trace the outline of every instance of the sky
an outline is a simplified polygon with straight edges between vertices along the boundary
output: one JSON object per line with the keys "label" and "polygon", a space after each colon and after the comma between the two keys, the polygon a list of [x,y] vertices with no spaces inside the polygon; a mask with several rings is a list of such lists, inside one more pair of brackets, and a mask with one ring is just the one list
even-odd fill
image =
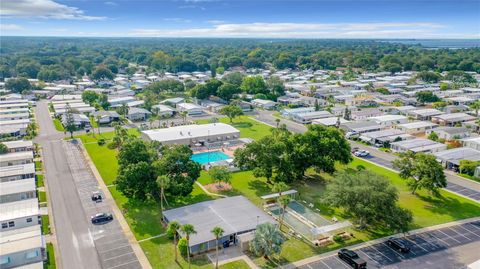
{"label": "sky", "polygon": [[427,38],[441,39],[448,38],[480,39],[480,0],[287,0],[0,0],[0,36],[84,36],[107,37],[219,37],[284,38],[414,38],[418,39]]}

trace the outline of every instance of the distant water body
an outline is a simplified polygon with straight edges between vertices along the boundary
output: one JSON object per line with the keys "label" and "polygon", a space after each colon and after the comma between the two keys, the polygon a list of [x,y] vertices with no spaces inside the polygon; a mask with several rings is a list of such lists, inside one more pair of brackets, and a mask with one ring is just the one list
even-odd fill
{"label": "distant water body", "polygon": [[452,49],[472,48],[476,48],[480,47],[480,39],[414,39],[416,40],[410,39],[402,39],[398,40],[383,40],[381,41],[392,43],[399,43],[407,45],[419,45],[426,48],[437,49],[445,48]]}

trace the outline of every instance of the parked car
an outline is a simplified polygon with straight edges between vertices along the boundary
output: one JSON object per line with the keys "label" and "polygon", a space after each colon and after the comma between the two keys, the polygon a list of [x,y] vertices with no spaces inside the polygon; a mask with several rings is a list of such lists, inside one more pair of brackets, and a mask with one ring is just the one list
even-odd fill
{"label": "parked car", "polygon": [[362,259],[358,256],[358,254],[351,250],[345,249],[341,249],[338,253],[338,257],[342,260],[349,264],[352,267],[356,269],[366,269],[367,267],[367,262]]}
{"label": "parked car", "polygon": [[351,150],[351,153],[355,153],[356,151],[361,150],[357,147],[353,147]]}
{"label": "parked car", "polygon": [[94,224],[99,224],[107,222],[113,220],[113,215],[109,213],[99,213],[97,214],[92,216],[91,218],[91,222]]}
{"label": "parked car", "polygon": [[387,245],[393,249],[400,252],[404,253],[408,253],[410,250],[410,249],[401,239],[390,237],[386,242]]}
{"label": "parked car", "polygon": [[347,132],[345,136],[347,139],[350,139],[359,137],[361,135],[357,132]]}
{"label": "parked car", "polygon": [[101,193],[97,191],[95,192],[93,192],[91,196],[92,201],[97,202],[97,203],[102,202],[102,198],[103,200]]}
{"label": "parked car", "polygon": [[369,156],[370,153],[368,151],[364,150],[359,150],[353,153],[356,157],[365,157]]}

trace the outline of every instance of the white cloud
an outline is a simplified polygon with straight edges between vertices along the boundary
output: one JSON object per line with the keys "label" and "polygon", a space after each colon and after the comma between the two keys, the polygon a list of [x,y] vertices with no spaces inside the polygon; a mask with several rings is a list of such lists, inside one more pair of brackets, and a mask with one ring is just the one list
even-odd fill
{"label": "white cloud", "polygon": [[164,18],[163,20],[168,22],[183,23],[190,23],[191,21],[192,20],[181,18]]}
{"label": "white cloud", "polygon": [[107,17],[91,16],[85,15],[83,10],[73,7],[58,3],[52,0],[2,0],[2,6],[0,10],[0,15],[3,17],[29,17],[50,18],[55,19],[78,20],[103,20]]}
{"label": "white cloud", "polygon": [[425,37],[436,34],[439,29],[444,27],[443,25],[425,22],[415,23],[382,22],[368,23],[335,23],[331,24],[327,23],[252,23],[229,23],[210,21],[212,26],[201,28],[173,29],[134,29],[129,35],[136,36],[180,37],[259,37],[312,38],[414,38]]}
{"label": "white cloud", "polygon": [[108,1],[103,3],[106,5],[113,6],[117,6],[119,5],[115,2],[111,1]]}
{"label": "white cloud", "polygon": [[208,20],[207,23],[214,24],[224,24],[228,22],[221,20],[220,20]]}
{"label": "white cloud", "polygon": [[23,27],[19,25],[15,24],[0,24],[0,30],[3,31],[10,31],[19,30],[23,30]]}

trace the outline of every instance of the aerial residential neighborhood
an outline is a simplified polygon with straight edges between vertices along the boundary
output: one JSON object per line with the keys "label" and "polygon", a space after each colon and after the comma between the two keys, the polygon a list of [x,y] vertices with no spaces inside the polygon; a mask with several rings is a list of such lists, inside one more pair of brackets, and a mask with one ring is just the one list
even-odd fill
{"label": "aerial residential neighborhood", "polygon": [[0,7],[0,268],[39,269],[177,269],[257,269],[262,268],[341,269],[391,268],[425,269],[480,269],[480,77],[479,4],[475,1],[274,1],[176,0],[154,1],[4,0]]}

